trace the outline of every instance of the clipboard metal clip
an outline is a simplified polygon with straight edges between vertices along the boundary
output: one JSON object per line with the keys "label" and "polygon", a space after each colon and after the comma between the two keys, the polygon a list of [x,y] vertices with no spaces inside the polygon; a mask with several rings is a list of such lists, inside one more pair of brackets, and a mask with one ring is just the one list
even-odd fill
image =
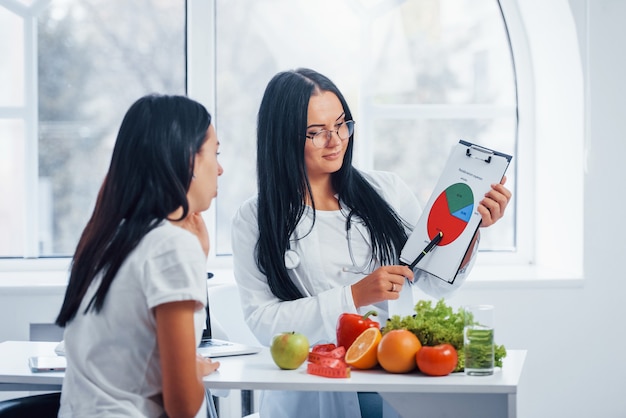
{"label": "clipboard metal clip", "polygon": [[483,161],[490,164],[493,154],[494,155],[493,151],[482,147],[477,145],[470,145],[466,151],[466,156],[478,159]]}

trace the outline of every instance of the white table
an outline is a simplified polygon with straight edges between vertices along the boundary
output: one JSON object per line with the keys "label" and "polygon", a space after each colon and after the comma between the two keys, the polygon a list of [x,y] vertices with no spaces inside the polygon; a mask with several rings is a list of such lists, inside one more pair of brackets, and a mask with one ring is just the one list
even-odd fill
{"label": "white table", "polygon": [[28,358],[32,356],[55,356],[54,349],[58,343],[54,342],[7,341],[0,344],[0,390],[5,391],[53,391],[61,389],[64,374],[57,372],[35,373],[31,372],[28,363]]}
{"label": "white table", "polygon": [[[379,392],[384,399],[405,417],[469,417],[473,418],[500,417],[514,418],[517,414],[517,390],[526,355],[526,350],[509,350],[502,368],[498,368],[492,376],[472,377],[459,373],[443,377],[429,377],[416,372],[408,374],[390,374],[378,369],[366,371],[353,370],[350,378],[344,379],[325,378],[306,374],[306,363],[297,370],[281,370],[273,362],[266,348],[260,354],[225,358],[220,358],[221,366],[218,372],[204,378],[205,387],[220,389],[263,390],[344,391]],[[27,363],[28,356],[36,355],[53,355],[56,343],[41,342],[7,341],[0,344],[0,390],[59,390],[62,384],[63,372],[31,373]]]}

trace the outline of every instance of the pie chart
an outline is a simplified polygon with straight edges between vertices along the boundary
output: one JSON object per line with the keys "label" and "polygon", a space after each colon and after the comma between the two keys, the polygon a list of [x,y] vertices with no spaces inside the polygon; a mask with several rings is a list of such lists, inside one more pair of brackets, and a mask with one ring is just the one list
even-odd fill
{"label": "pie chart", "polygon": [[444,235],[438,245],[444,246],[454,241],[460,236],[467,226],[473,212],[474,202],[474,197],[471,189],[466,183],[456,183],[446,188],[436,199],[433,204],[427,220],[427,229],[429,237],[431,240],[441,231]]}

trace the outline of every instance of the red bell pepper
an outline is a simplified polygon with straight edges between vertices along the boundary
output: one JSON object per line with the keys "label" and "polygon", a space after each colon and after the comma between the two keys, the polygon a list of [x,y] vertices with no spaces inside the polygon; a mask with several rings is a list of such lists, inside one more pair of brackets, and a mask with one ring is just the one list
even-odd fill
{"label": "red bell pepper", "polygon": [[380,325],[375,321],[369,318],[370,315],[377,316],[377,312],[372,310],[363,315],[347,313],[341,314],[338,320],[336,329],[337,341],[337,346],[342,346],[347,350],[358,336],[367,328],[375,327],[380,328]]}

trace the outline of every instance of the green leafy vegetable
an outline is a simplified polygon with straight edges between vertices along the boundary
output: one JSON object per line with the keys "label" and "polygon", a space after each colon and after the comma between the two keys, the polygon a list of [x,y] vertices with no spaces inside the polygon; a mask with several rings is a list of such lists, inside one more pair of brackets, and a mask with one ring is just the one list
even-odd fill
{"label": "green leafy vegetable", "polygon": [[[390,318],[382,329],[383,334],[395,329],[406,329],[414,333],[424,346],[434,346],[439,344],[448,343],[454,346],[458,354],[458,364],[454,371],[463,371],[465,362],[463,346],[464,311],[461,307],[455,312],[451,307],[446,305],[443,299],[440,299],[433,308],[431,301],[419,301],[414,308],[416,315],[402,317],[395,315]],[[506,348],[502,345],[494,344],[494,366],[502,367],[502,358],[506,357]],[[485,357],[486,353],[477,353]]]}

